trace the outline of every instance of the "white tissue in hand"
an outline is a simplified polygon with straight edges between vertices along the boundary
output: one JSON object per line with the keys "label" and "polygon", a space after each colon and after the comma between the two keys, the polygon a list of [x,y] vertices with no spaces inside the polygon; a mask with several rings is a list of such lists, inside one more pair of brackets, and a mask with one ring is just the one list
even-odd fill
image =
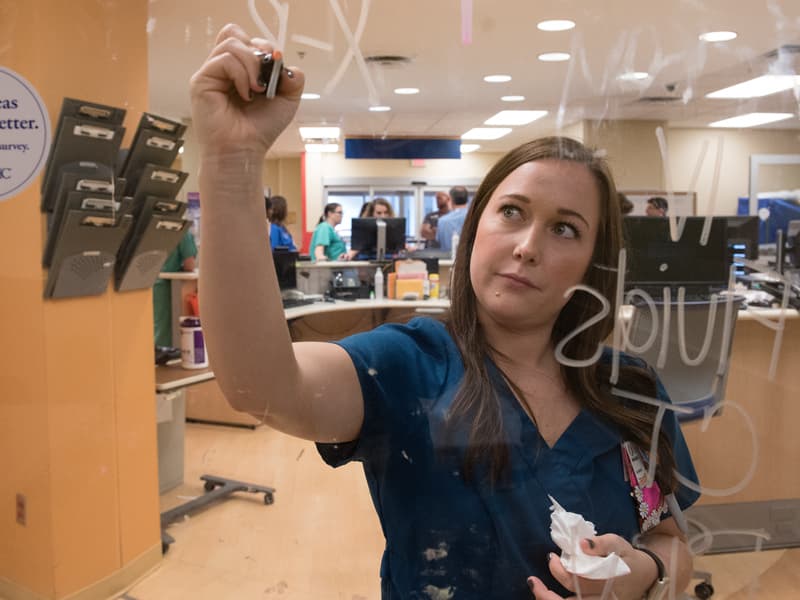
{"label": "white tissue in hand", "polygon": [[552,496],[548,496],[552,503],[551,510],[551,537],[562,551],[560,559],[563,566],[569,572],[588,579],[606,579],[628,574],[631,570],[622,559],[614,553],[604,557],[589,555],[583,552],[580,546],[580,540],[597,535],[594,524],[584,519],[581,515],[566,511]]}

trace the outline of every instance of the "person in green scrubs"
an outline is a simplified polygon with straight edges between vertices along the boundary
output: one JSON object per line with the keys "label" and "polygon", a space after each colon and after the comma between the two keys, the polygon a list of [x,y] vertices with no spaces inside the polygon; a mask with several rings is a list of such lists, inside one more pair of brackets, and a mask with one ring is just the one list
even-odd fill
{"label": "person in green scrubs", "polygon": [[337,203],[329,203],[324,207],[324,212],[312,236],[310,247],[310,253],[312,261],[337,260],[350,260],[355,253],[348,252],[345,244],[334,228],[341,223],[343,211],[342,206]]}
{"label": "person in green scrubs", "polygon": [[[172,347],[172,312],[171,281],[159,278],[154,284],[153,293],[154,335],[156,347]],[[188,230],[174,251],[169,256],[162,267],[161,272],[169,272],[194,271],[196,266],[197,246],[193,234]]]}

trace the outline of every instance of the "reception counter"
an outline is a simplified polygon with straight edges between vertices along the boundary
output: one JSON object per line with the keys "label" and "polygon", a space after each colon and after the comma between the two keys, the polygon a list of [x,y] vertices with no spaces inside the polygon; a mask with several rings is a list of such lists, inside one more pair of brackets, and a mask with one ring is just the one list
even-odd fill
{"label": "reception counter", "polygon": [[[763,309],[739,310],[734,334],[722,414],[707,421],[699,420],[682,424],[704,491],[698,507],[717,507],[718,512],[733,507],[735,519],[740,525],[772,531],[773,538],[800,541],[800,470],[796,467],[800,454],[800,436],[797,432],[800,415],[800,320],[797,310]],[[286,317],[293,341],[328,341],[371,329],[385,322],[403,322],[417,315],[445,315],[449,304],[447,300],[408,301],[396,300],[359,300],[351,301],[322,302],[286,310]],[[253,417],[231,410],[213,379],[187,388],[186,418],[250,426],[258,425]],[[754,508],[749,518],[742,517],[742,506]],[[783,331],[775,331],[782,318]]]}

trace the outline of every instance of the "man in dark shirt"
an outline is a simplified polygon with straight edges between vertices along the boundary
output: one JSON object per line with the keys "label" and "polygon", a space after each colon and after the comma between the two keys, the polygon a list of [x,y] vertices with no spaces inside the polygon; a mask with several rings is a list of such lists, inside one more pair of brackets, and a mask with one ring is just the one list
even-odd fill
{"label": "man in dark shirt", "polygon": [[426,241],[426,248],[438,248],[439,245],[436,239],[438,221],[439,217],[448,213],[452,209],[450,196],[445,192],[436,192],[436,199],[438,210],[433,212],[429,213],[424,217],[420,232],[420,237]]}

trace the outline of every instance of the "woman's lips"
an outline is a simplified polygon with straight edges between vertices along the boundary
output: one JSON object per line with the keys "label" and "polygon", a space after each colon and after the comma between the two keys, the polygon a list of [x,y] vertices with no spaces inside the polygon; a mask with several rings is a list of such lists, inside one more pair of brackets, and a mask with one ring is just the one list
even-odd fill
{"label": "woman's lips", "polygon": [[511,273],[503,273],[499,276],[517,284],[522,285],[528,287],[532,289],[537,289],[539,288],[530,281],[530,280],[523,276]]}

